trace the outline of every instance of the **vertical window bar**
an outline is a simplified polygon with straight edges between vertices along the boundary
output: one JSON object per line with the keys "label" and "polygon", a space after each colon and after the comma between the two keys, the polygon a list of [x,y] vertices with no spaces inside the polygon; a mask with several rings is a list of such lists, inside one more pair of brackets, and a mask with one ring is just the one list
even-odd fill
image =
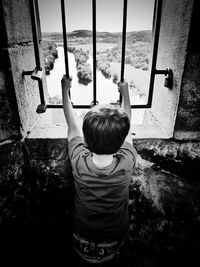
{"label": "vertical window bar", "polygon": [[[124,73],[125,61],[125,57],[126,41],[126,29],[127,13],[127,0],[124,0],[123,13],[123,20],[122,37],[122,47],[121,64],[121,74],[120,81],[123,82],[124,80]],[[120,93],[120,104],[122,101],[122,97]]]}
{"label": "vertical window bar", "polygon": [[160,26],[161,18],[162,4],[162,0],[155,0],[154,12],[153,25],[153,30],[152,28],[153,36],[153,48],[152,59],[151,70],[150,79],[149,90],[149,94],[148,98],[147,107],[150,108],[152,104],[153,91],[154,87],[155,75],[157,73],[156,68],[157,57],[158,49],[159,38]]}
{"label": "vertical window bar", "polygon": [[93,103],[95,106],[97,102],[96,99],[96,0],[93,0],[92,3],[92,18],[93,34]]}
{"label": "vertical window bar", "polygon": [[154,35],[155,26],[156,18],[156,12],[157,2],[156,4],[157,0],[154,0],[154,4],[153,15],[152,30],[152,35]]}
{"label": "vertical window bar", "polygon": [[64,52],[65,62],[66,77],[69,78],[69,70],[68,59],[67,44],[67,40],[66,25],[65,10],[65,5],[64,0],[61,0],[61,7],[62,21],[63,37]]}
{"label": "vertical window bar", "polygon": [[[37,71],[41,71],[42,70],[41,66],[40,55],[39,48],[38,31],[36,15],[36,11],[35,0],[31,0],[29,1],[30,5],[31,15],[32,26],[33,40],[35,56],[36,65],[36,69]],[[41,104],[45,104],[43,88],[42,78],[38,81],[39,85],[39,89]]]}
{"label": "vertical window bar", "polygon": [[35,0],[30,0],[31,16],[32,26],[33,40],[35,55],[36,66],[37,70],[41,70],[42,69],[41,66],[40,55],[39,51],[39,47],[38,43],[39,45],[38,34],[38,28],[36,18],[36,13]]}

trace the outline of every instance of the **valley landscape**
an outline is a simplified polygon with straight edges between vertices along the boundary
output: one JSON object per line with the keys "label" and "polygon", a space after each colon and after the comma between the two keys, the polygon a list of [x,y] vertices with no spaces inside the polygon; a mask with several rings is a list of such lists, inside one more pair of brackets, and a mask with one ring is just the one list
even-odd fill
{"label": "valley landscape", "polygon": [[[148,78],[148,74],[152,41],[152,34],[150,30],[145,30],[143,31],[139,31],[127,32],[126,37],[125,71],[125,78],[128,82],[131,90],[133,91],[135,95],[146,95],[148,89],[146,85],[146,81]],[[105,79],[112,79],[113,83],[117,83],[120,78],[122,43],[122,33],[98,32],[96,37],[97,41],[97,69],[101,71]],[[77,74],[79,82],[88,85],[92,80],[92,69],[88,59],[93,56],[92,37],[92,31],[86,30],[78,30],[67,34],[68,52],[73,53],[76,64]],[[62,33],[42,33],[42,43],[44,55],[44,62],[46,73],[47,75],[51,75],[51,71],[53,70],[55,61],[58,56],[57,49],[59,46],[63,46],[63,38]],[[56,104],[58,101],[58,95],[56,98]],[[55,101],[51,98],[51,104]]]}

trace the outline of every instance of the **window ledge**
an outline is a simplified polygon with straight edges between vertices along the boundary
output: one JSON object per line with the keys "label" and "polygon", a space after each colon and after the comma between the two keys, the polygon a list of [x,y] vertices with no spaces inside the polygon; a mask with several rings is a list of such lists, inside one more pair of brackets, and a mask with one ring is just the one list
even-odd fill
{"label": "window ledge", "polygon": [[157,139],[169,139],[170,137],[168,133],[159,125],[131,125],[131,131],[133,135],[133,139],[146,139],[150,138]]}
{"label": "window ledge", "polygon": [[[55,116],[55,112],[57,113],[56,118],[56,119],[52,121],[51,114],[49,110],[45,113],[38,116],[40,116],[34,128],[33,128],[28,136],[28,138],[36,139],[43,138],[43,139],[48,138],[52,139],[67,138],[67,125],[64,119],[63,111],[61,110],[53,110]],[[170,137],[169,135],[162,127],[157,121],[150,121],[152,122],[145,125],[146,124],[131,124],[131,131],[133,134],[133,139],[149,139],[147,138],[169,139]],[[83,119],[79,118],[79,122],[81,126],[82,120]]]}
{"label": "window ledge", "polygon": [[[133,136],[133,139],[147,139],[149,138],[168,139],[170,138],[167,134],[160,126],[156,125],[146,125],[148,126],[142,125],[131,125],[132,132]],[[60,126],[48,125],[42,127],[37,125],[29,135],[28,138],[34,138],[32,139],[43,138],[50,138],[54,139],[63,138],[67,138],[67,126],[63,126],[59,125]]]}
{"label": "window ledge", "polygon": [[[67,126],[63,110],[61,109],[47,109],[45,113],[38,115],[37,123],[31,130],[27,138],[35,138],[33,139],[42,138],[50,138],[54,139],[63,138],[67,138]],[[167,139],[172,138],[162,125],[153,114],[150,109],[142,109],[140,110],[132,110],[131,132],[133,133],[133,139]],[[80,111],[75,110],[76,115],[77,113],[77,118],[79,122],[81,127],[84,114],[88,110],[78,110]]]}

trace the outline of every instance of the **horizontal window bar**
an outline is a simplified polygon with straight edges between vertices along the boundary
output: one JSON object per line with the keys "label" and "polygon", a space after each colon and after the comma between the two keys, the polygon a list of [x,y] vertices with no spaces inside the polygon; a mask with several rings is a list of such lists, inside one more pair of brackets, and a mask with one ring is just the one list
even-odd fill
{"label": "horizontal window bar", "polygon": [[[84,109],[91,108],[91,106],[89,105],[73,105],[73,108],[80,109]],[[50,108],[55,108],[55,109],[59,108],[63,108],[63,105],[57,104],[51,104],[53,105],[49,104],[45,107]]]}
{"label": "horizontal window bar", "polygon": [[[61,108],[62,110],[63,106],[64,105],[56,104],[48,104],[46,107],[46,108],[59,109]],[[131,108],[136,109],[150,108],[151,107],[147,105],[149,104],[146,104],[142,105],[131,105]],[[92,107],[89,105],[73,105],[73,108],[78,109],[89,109]]]}

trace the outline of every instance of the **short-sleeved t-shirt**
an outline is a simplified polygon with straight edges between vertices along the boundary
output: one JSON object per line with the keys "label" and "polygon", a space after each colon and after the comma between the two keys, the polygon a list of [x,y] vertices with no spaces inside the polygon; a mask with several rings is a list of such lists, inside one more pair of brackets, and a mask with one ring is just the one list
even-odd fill
{"label": "short-sleeved t-shirt", "polygon": [[113,155],[113,160],[111,164],[102,168],[97,167],[92,160],[93,154],[84,144],[82,137],[78,136],[70,140],[68,145],[69,149],[69,155],[72,167],[76,191],[74,220],[74,231],[81,236],[96,241],[103,241],[119,239],[125,235],[128,229],[129,220],[128,217],[128,204],[129,186],[133,169],[135,165],[137,152],[131,144],[127,142],[125,142],[117,153]]}

